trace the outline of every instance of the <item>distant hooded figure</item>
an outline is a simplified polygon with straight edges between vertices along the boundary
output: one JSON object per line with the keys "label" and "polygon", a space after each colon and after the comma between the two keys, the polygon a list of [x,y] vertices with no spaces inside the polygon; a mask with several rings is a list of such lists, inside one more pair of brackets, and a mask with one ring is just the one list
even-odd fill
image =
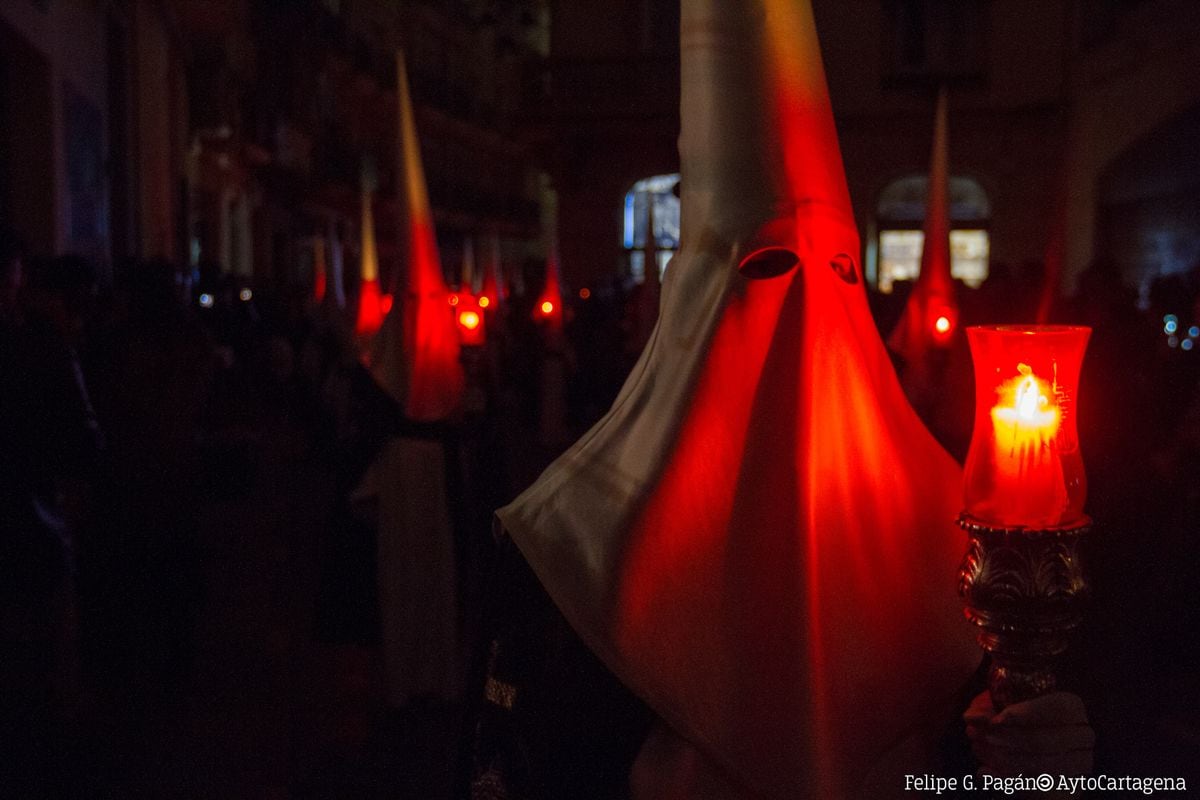
{"label": "distant hooded figure", "polygon": [[954,341],[959,325],[959,313],[955,286],[951,270],[947,103],[947,95],[944,88],[938,95],[935,117],[935,124],[919,274],[906,303],[902,317],[888,338],[887,346],[904,360],[908,385],[929,391],[933,368],[930,361],[938,350],[944,351]]}
{"label": "distant hooded figure", "polygon": [[398,709],[415,701],[455,701],[460,693],[453,519],[453,481],[458,465],[453,423],[459,411],[464,383],[458,337],[441,269],[403,58],[397,53],[399,228],[403,235],[405,259],[395,301],[372,344],[369,367],[377,384],[394,400],[401,415],[399,433],[386,444],[367,473],[359,493],[378,498],[378,583],[387,703]]}

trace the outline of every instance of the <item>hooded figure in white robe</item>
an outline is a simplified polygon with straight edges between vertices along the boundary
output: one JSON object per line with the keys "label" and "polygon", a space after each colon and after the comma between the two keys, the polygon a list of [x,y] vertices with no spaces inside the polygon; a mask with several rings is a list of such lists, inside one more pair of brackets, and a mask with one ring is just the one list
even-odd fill
{"label": "hooded figure in white robe", "polygon": [[398,228],[405,242],[404,276],[394,304],[374,339],[369,368],[377,383],[397,402],[405,420],[400,433],[386,444],[369,471],[358,494],[378,497],[378,581],[387,702],[397,708],[417,699],[443,701],[457,699],[461,683],[457,631],[456,570],[448,471],[457,468],[447,424],[453,421],[461,402],[464,380],[458,337],[440,264],[403,58],[397,53],[398,94]]}
{"label": "hooded figure in white robe", "polygon": [[891,784],[889,753],[912,753],[980,660],[955,594],[955,573],[965,542],[953,522],[961,504],[961,470],[928,433],[906,401],[868,310],[858,259],[859,248],[809,0],[684,0],[682,11],[681,248],[666,275],[659,321],[646,349],[609,413],[498,517],[563,615],[604,664],[663,720],[635,771],[635,789],[644,796],[824,798],[870,796],[863,782]]}

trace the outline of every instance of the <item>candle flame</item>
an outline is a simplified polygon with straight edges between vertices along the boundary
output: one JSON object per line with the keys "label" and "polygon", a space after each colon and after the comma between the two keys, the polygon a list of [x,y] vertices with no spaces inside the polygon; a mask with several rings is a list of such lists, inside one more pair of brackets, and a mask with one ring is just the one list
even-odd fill
{"label": "candle flame", "polygon": [[1020,375],[1004,383],[999,389],[1000,401],[993,409],[992,414],[998,443],[1009,456],[1017,458],[1016,466],[1019,472],[1025,472],[1031,464],[1052,448],[1061,423],[1062,411],[1056,402],[1052,402],[1051,398],[1057,398],[1057,386],[1051,386],[1036,376],[1028,365],[1019,362],[1017,369]]}
{"label": "candle flame", "polygon": [[1040,392],[1037,379],[1033,376],[1030,368],[1024,364],[1019,364],[1018,369],[1025,377],[1020,380],[1016,389],[1014,405],[1018,418],[1027,423],[1035,422],[1038,412],[1048,405],[1048,398]]}
{"label": "candle flame", "polygon": [[480,322],[479,315],[473,311],[464,311],[459,317],[459,322],[466,330],[473,331],[479,326]]}

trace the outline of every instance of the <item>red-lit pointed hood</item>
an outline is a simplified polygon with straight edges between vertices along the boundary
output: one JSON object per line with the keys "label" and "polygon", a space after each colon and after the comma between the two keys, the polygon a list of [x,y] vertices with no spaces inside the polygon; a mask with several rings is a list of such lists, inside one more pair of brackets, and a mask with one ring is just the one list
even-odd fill
{"label": "red-lit pointed hood", "polygon": [[403,243],[403,290],[397,292],[393,306],[375,343],[372,372],[378,382],[404,406],[406,415],[413,420],[432,421],[446,418],[458,408],[465,380],[459,357],[459,341],[440,264],[431,209],[421,159],[403,54],[397,53],[397,111],[398,123],[397,176],[399,217],[398,227]]}
{"label": "red-lit pointed hood", "polygon": [[379,284],[378,257],[373,216],[371,191],[364,189],[361,197],[360,280],[355,328],[355,333],[361,337],[371,337],[379,330],[383,317]]}
{"label": "red-lit pointed hood", "polygon": [[958,329],[958,306],[951,271],[947,105],[946,92],[943,88],[938,97],[935,118],[935,129],[930,168],[920,273],[906,304],[903,315],[888,339],[888,346],[910,365],[915,365],[923,359],[929,348],[947,346],[952,340]]}
{"label": "red-lit pointed hood", "polygon": [[[964,543],[953,522],[961,502],[961,471],[925,430],[904,398],[868,310],[857,259],[859,251],[809,2],[785,0],[684,0],[682,18],[682,249],[665,276],[661,316],[649,344],[609,413],[513,503],[497,513],[566,617],[606,664],[677,731],[750,791],[778,798],[849,798],[887,750],[908,734],[965,680],[978,657],[955,596],[954,576]],[[759,275],[800,263],[774,279],[748,280],[737,265],[755,252],[748,266]]]}
{"label": "red-lit pointed hood", "polygon": [[320,236],[313,238],[313,298],[315,302],[320,303],[324,301],[327,289],[327,272],[325,240]]}

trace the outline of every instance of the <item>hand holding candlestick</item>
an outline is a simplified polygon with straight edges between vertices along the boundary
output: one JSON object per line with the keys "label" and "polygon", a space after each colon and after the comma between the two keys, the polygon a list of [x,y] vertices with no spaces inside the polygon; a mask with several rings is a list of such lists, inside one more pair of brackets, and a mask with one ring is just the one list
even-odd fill
{"label": "hand holding candlestick", "polygon": [[1060,326],[967,328],[975,368],[976,386],[975,426],[965,472],[965,509],[958,522],[968,535],[968,549],[959,572],[959,591],[967,605],[966,617],[978,627],[979,645],[993,656],[988,687],[997,708],[1047,693],[1055,689],[1054,660],[1066,649],[1069,635],[1081,620],[1080,601],[1087,590],[1078,553],[1079,541],[1091,524],[1082,510],[1087,487],[1075,429],[1074,406],[1079,372],[1090,328]]}

